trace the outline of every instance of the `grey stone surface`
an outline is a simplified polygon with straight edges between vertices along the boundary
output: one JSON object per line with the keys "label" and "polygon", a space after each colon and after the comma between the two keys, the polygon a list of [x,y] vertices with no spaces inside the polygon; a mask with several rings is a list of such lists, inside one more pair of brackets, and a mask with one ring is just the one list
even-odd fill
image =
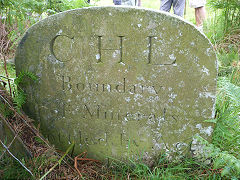
{"label": "grey stone surface", "polygon": [[79,153],[84,150],[88,151],[89,156],[99,159],[104,159],[108,157],[122,158],[142,154],[146,159],[150,159],[161,151],[172,152],[185,150],[195,133],[210,138],[213,130],[212,125],[203,121],[213,117],[216,91],[216,82],[217,70],[216,57],[209,40],[192,25],[182,19],[163,12],[123,7],[93,7],[68,11],[49,17],[31,27],[26,33],[19,45],[15,59],[17,74],[24,70],[32,72],[40,77],[38,83],[30,82],[22,86],[28,96],[28,101],[24,110],[33,118],[40,122],[43,134],[59,148],[66,149],[72,141],[77,142],[73,153]]}

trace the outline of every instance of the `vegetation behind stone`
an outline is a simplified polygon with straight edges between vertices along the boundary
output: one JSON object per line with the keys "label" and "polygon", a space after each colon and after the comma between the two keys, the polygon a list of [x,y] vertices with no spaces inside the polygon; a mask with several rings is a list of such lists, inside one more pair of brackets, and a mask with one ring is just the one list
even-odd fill
{"label": "vegetation behind stone", "polygon": [[[199,141],[204,144],[208,151],[211,152],[207,158],[210,160],[211,164],[206,164],[200,160],[189,157],[173,162],[169,162],[166,158],[164,154],[159,157],[157,162],[151,167],[149,167],[140,162],[131,161],[127,164],[116,160],[109,164],[108,168],[98,168],[93,169],[93,163],[91,167],[81,163],[81,167],[85,170],[82,174],[87,179],[93,179],[97,177],[108,179],[112,177],[126,179],[164,179],[168,178],[175,179],[183,178],[188,179],[218,179],[222,178],[229,179],[238,179],[240,172],[240,158],[239,154],[240,144],[240,96],[239,98],[240,90],[240,75],[239,44],[240,40],[239,13],[239,0],[210,0],[209,7],[214,8],[214,12],[215,16],[207,21],[205,25],[205,32],[215,47],[217,52],[219,63],[218,94],[216,109],[217,113],[216,118],[212,120],[207,120],[216,123],[212,142],[208,142],[203,139],[199,138]],[[34,23],[49,15],[69,9],[78,7],[89,6],[83,1],[77,0],[72,3],[66,0],[59,1],[55,0],[41,1],[34,0],[30,1],[24,0],[8,0],[10,1],[0,0],[0,60],[1,58],[0,70],[1,74],[0,79],[0,83],[7,86],[15,79],[14,74],[14,66],[9,63],[14,56],[15,48],[23,32]],[[4,179],[10,179],[14,178],[23,179],[28,179],[32,177],[19,163],[8,154],[3,152],[6,150],[2,146],[0,149],[0,177]],[[44,154],[45,155],[35,157],[35,159],[21,159],[21,162],[31,169],[35,177],[39,178],[50,169],[61,157],[53,155],[55,151],[51,151]],[[1,96],[1,115],[5,117],[13,117],[18,110],[12,111],[7,110]],[[37,138],[34,138],[39,144],[43,142]],[[66,177],[64,173],[65,169],[62,173],[62,177]],[[10,96],[16,96],[13,91]],[[100,167],[95,164],[94,167]]]}

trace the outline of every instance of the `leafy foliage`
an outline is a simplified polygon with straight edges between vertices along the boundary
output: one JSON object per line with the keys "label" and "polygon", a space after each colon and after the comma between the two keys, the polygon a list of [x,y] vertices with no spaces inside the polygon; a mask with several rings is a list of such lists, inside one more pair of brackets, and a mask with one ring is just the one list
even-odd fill
{"label": "leafy foliage", "polygon": [[40,15],[45,12],[49,13],[47,14],[52,14],[75,8],[81,8],[86,6],[90,6],[83,0],[71,0],[73,1],[65,0],[17,0],[19,1],[13,0],[0,0],[0,5],[1,13],[6,15],[6,17],[4,17],[8,19],[10,25],[12,24],[12,20],[17,20],[15,19],[22,20],[27,19],[32,17],[30,16],[36,13]]}
{"label": "leafy foliage", "polygon": [[[224,50],[219,51],[218,54],[219,63],[221,64],[218,64],[222,67],[225,67],[234,65],[233,63],[238,61],[239,57],[238,53],[237,51],[232,49],[233,50],[231,50],[227,52]],[[236,65],[237,67],[237,64]]]}
{"label": "leafy foliage", "polygon": [[224,17],[224,22],[223,20],[224,26],[224,32],[228,32],[233,28],[235,27],[238,28],[240,27],[240,1],[238,0],[210,0],[209,3],[209,4],[212,8],[216,10],[218,9],[222,10],[223,16],[220,17]]}
{"label": "leafy foliage", "polygon": [[214,169],[218,169],[221,170],[221,176],[230,179],[240,179],[240,101],[240,65],[239,52],[240,13],[240,0],[210,0],[208,4],[214,9],[214,18],[210,18],[207,25],[209,26],[206,32],[208,36],[216,48],[219,68],[218,76],[218,84],[216,104],[217,118],[211,121],[212,122],[216,123],[212,139],[212,143],[200,138],[201,143],[206,145],[207,157],[213,160]]}
{"label": "leafy foliage", "polygon": [[211,158],[214,160],[213,167],[215,169],[221,169],[221,176],[223,177],[227,177],[232,179],[236,179],[240,178],[240,159],[236,158],[235,156],[231,154],[231,151],[223,151],[222,149],[218,148],[216,142],[212,144],[207,141],[199,136],[195,136],[195,137],[202,145],[206,145],[203,147],[203,151],[208,152],[205,154],[207,154],[205,158]]}
{"label": "leafy foliage", "polygon": [[[199,137],[199,140],[206,145],[206,149],[209,153],[207,158],[212,158],[213,162],[213,167],[194,160],[190,158],[183,159],[176,163],[171,162],[163,155],[158,158],[158,162],[153,169],[140,162],[131,161],[129,165],[123,162],[115,161],[111,164],[114,175],[120,179],[132,178],[135,179],[196,179],[200,177],[211,179],[220,179],[220,173],[222,177],[235,179],[240,178],[240,113],[240,72],[238,40],[233,39],[229,34],[238,34],[240,27],[240,0],[210,0],[209,4],[216,12],[211,27],[208,36],[218,49],[218,57],[220,64],[221,77],[218,79],[217,114],[216,124],[213,136],[213,140],[212,144]],[[0,0],[0,20],[4,26],[5,30],[9,31],[8,39],[12,43],[10,48],[14,48],[25,29],[34,23],[42,19],[44,15],[47,16],[52,14],[70,9],[80,8],[89,5],[83,0]],[[23,91],[18,86],[22,83],[26,83],[25,79],[37,80],[36,76],[29,72],[22,72],[15,80],[15,87],[14,102],[19,110],[27,98]],[[0,159],[0,167],[9,168],[4,170],[7,174],[2,175],[0,170],[0,176],[6,178],[16,178],[14,177],[24,178],[25,171],[10,163],[11,165]],[[36,158],[33,164],[40,168],[34,169],[39,173],[43,171],[41,168],[47,159],[43,156]],[[0,106],[0,109],[7,113],[4,115],[9,115],[4,106]],[[51,154],[52,158],[52,162],[57,162],[56,157]],[[212,171],[211,168],[221,172]],[[42,143],[40,139],[38,143]]]}
{"label": "leafy foliage", "polygon": [[218,82],[219,90],[217,100],[217,109],[218,115],[217,124],[214,133],[213,139],[213,143],[221,149],[230,152],[240,159],[240,153],[239,155],[240,149],[240,87],[233,84],[226,78],[220,78]]}
{"label": "leafy foliage", "polygon": [[18,111],[26,101],[26,97],[27,98],[25,93],[24,92],[19,86],[21,83],[26,83],[26,79],[29,79],[33,81],[37,81],[38,79],[38,77],[32,73],[30,72],[21,71],[19,75],[14,81],[15,86],[14,90],[15,94],[14,93],[13,100],[14,102],[17,106]]}
{"label": "leafy foliage", "polygon": [[0,101],[0,113],[5,117],[11,117],[13,114],[11,110],[10,110],[8,106]]}
{"label": "leafy foliage", "polygon": [[[1,179],[32,179],[32,178],[28,172],[17,162],[11,157],[4,155],[0,160],[0,175]],[[0,148],[0,153],[2,153],[1,149]],[[24,159],[22,159],[22,162],[24,162]]]}
{"label": "leafy foliage", "polygon": [[85,2],[87,1],[81,0],[74,0],[70,2],[69,0],[60,0],[62,1],[56,0],[48,0],[47,8],[48,10],[46,11],[55,12],[53,13],[60,12],[61,12],[66,10],[80,8],[84,7],[89,6],[89,4]]}
{"label": "leafy foliage", "polygon": [[216,106],[217,114],[217,118],[215,122],[216,124],[214,131],[212,144],[203,139],[199,137],[198,138],[202,143],[206,145],[206,149],[208,152],[208,156],[214,160],[214,168],[218,169],[223,168],[221,172],[222,177],[226,177],[234,179],[240,178],[240,153],[239,155],[240,149],[240,88],[237,84],[239,83],[239,73],[237,80],[233,78],[236,74],[234,72],[227,77],[222,77],[218,79],[218,90]]}
{"label": "leafy foliage", "polygon": [[[14,49],[16,45],[20,39],[22,35],[28,27],[42,19],[47,16],[53,14],[67,10],[72,9],[80,8],[85,7],[90,5],[84,1],[86,0],[71,0],[73,1],[65,0],[0,0],[0,21],[1,21],[0,25],[3,24],[4,30],[6,29],[9,33],[8,38],[10,41],[10,49]],[[0,31],[3,31],[2,27],[0,26]]]}
{"label": "leafy foliage", "polygon": [[13,98],[13,100],[16,105],[17,110],[19,111],[20,109],[23,105],[24,103],[25,105],[26,99],[26,95],[22,90],[18,90],[16,91],[15,89],[15,94]]}
{"label": "leafy foliage", "polygon": [[21,83],[26,83],[24,82],[25,78],[28,78],[34,81],[37,81],[38,79],[38,77],[32,73],[30,72],[22,71],[14,81],[14,82],[17,86]]}

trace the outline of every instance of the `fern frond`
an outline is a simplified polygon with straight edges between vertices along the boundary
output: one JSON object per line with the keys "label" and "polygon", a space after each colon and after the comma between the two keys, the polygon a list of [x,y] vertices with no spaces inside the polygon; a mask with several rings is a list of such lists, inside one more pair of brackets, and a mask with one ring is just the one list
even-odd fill
{"label": "fern frond", "polygon": [[26,99],[26,95],[22,90],[19,90],[15,91],[15,94],[13,98],[13,101],[16,106],[17,110],[19,111],[23,105],[24,103],[25,105]]}
{"label": "fern frond", "polygon": [[13,100],[16,106],[17,110],[20,110],[23,105],[24,104],[25,104],[27,97],[23,90],[18,86],[22,83],[23,84],[27,82],[30,82],[25,80],[27,78],[35,82],[38,80],[38,77],[31,72],[22,71],[14,81],[14,95]]}
{"label": "fern frond", "polygon": [[37,81],[38,79],[38,77],[31,72],[23,71],[22,71],[14,81],[14,82],[16,85],[17,86],[21,83],[25,82],[24,81],[24,77],[25,79],[26,77],[34,81]]}
{"label": "fern frond", "polygon": [[206,153],[205,154],[206,158],[212,158],[213,160],[214,165],[214,169],[218,169],[223,168],[222,173],[221,171],[221,176],[224,177],[235,179],[240,178],[240,159],[232,155],[231,152],[225,151],[223,151],[219,148],[213,144],[210,143],[206,140],[201,137],[201,136],[198,135],[194,137],[194,138],[202,148],[203,152],[208,152]]}
{"label": "fern frond", "polygon": [[214,144],[219,148],[224,151],[228,151],[229,152],[234,156],[238,158],[240,158],[240,153],[239,155],[240,149],[240,87],[232,83],[226,78],[219,78],[218,82],[218,86],[217,105],[217,113],[218,111],[217,120],[217,124],[216,124],[213,136],[213,144]]}

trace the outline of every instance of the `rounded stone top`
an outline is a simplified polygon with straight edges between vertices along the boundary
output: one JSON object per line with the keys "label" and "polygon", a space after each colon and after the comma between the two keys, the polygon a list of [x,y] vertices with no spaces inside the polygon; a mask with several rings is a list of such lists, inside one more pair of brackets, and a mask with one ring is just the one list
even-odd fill
{"label": "rounded stone top", "polygon": [[214,116],[214,110],[216,91],[217,63],[215,53],[209,40],[192,25],[181,18],[164,12],[147,9],[117,6],[118,7],[94,7],[71,10],[51,16],[39,22],[30,28],[20,42],[15,58],[17,75],[22,71],[29,71],[39,76],[39,83],[30,82],[21,85],[29,97],[25,106],[25,112],[39,123],[43,134],[59,148],[66,149],[72,141],[76,141],[75,154],[87,149],[89,155],[94,158],[103,159],[107,157],[123,158],[141,153],[148,159],[163,151],[171,152],[180,151],[187,147],[193,135],[197,133],[203,136],[210,137],[213,130],[212,125],[203,121]]}

